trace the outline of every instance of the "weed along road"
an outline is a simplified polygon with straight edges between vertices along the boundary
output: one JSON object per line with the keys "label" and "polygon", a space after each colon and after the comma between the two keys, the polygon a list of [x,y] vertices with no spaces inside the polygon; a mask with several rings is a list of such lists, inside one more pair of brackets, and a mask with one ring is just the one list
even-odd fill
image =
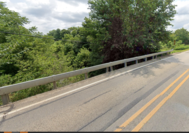
{"label": "weed along road", "polygon": [[189,131],[189,81],[189,51],[187,51],[182,53],[173,55],[167,55],[163,57],[134,65],[107,73],[91,78],[60,88],[22,100],[0,107],[0,131],[113,131],[117,132],[126,131]]}

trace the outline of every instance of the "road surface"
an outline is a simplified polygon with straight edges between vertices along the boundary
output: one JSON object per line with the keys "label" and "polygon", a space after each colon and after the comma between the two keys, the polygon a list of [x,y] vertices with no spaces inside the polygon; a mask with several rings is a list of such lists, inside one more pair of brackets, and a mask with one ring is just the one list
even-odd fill
{"label": "road surface", "polygon": [[189,131],[189,75],[189,51],[187,51],[182,53],[173,55],[168,55],[160,59],[156,59],[134,65],[101,75],[61,88],[41,94],[0,107],[0,131],[82,131],[115,131],[119,132],[124,131]]}

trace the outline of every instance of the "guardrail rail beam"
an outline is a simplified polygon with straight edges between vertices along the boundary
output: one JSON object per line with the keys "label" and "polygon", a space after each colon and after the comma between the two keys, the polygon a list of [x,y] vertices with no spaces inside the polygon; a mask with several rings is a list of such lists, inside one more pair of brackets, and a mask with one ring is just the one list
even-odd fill
{"label": "guardrail rail beam", "polygon": [[108,72],[110,67],[111,72],[112,70],[113,72],[113,66],[121,64],[125,63],[124,64],[124,66],[127,67],[127,62],[136,61],[137,64],[139,59],[145,59],[146,62],[148,57],[156,56],[157,59],[157,55],[161,55],[161,56],[166,53],[172,53],[170,52],[174,50],[172,48],[172,50],[156,53],[145,55],[125,59],[112,62],[102,64],[85,68],[83,69],[73,71],[60,74],[50,76],[42,78],[29,81],[24,82],[11,85],[5,86],[0,87],[0,95],[2,99],[4,105],[9,103],[9,98],[8,94],[13,92],[18,91],[29,88],[38,86],[43,85],[50,83],[54,83],[53,84],[55,90],[57,88],[56,84],[56,80],[57,81],[71,77],[83,74],[85,74],[85,78],[88,78],[88,73],[94,71],[101,69],[102,69],[106,68],[106,72]]}

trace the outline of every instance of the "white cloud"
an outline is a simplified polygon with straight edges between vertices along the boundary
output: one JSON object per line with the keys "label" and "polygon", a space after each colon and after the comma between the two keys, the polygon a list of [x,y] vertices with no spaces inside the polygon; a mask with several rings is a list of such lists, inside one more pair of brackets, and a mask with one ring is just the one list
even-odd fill
{"label": "white cloud", "polygon": [[36,26],[40,32],[47,33],[51,30],[59,28],[62,29],[66,29],[73,26],[81,26],[82,22],[83,22],[85,17],[88,17],[89,10],[88,7],[87,0],[71,0],[69,1],[61,0],[14,0],[3,0],[3,2],[6,2],[7,7],[11,10],[13,10],[20,13],[21,16],[24,16],[28,18],[30,22],[31,23],[24,26],[28,28],[32,26]]}
{"label": "white cloud", "polygon": [[47,4],[51,4],[52,1],[50,0],[26,0],[27,2],[34,5]]}
{"label": "white cloud", "polygon": [[189,0],[177,0],[172,3],[175,5],[177,5],[175,9],[176,9],[177,13],[174,18],[174,20],[170,23],[174,25],[175,26],[171,27],[170,26],[166,29],[174,31],[178,29],[183,28],[187,29],[189,32],[189,27],[186,25],[189,25],[189,10],[188,6],[189,4]]}
{"label": "white cloud", "polygon": [[69,3],[59,1],[55,1],[57,2],[57,5],[54,11],[57,12],[75,12],[73,13],[78,12],[88,12],[91,10],[87,9],[88,8],[88,4],[87,3],[83,4],[85,3],[78,3],[78,5],[77,6],[69,4]]}
{"label": "white cloud", "polygon": [[186,23],[183,27],[186,29],[189,29],[189,23],[187,25]]}
{"label": "white cloud", "polygon": [[3,2],[7,2],[6,3],[10,2],[10,0],[3,0]]}
{"label": "white cloud", "polygon": [[[64,29],[68,28],[72,26],[81,26],[82,22],[84,21],[84,17],[88,17],[88,13],[91,11],[88,8],[87,0],[1,0],[7,3],[7,7],[11,10],[13,10],[20,13],[21,16],[24,16],[28,18],[31,23],[24,26],[28,28],[32,26],[36,26],[40,32],[46,33],[51,30],[59,28]],[[189,0],[176,0],[172,3],[176,5],[176,9],[177,13],[173,19],[175,19],[170,23],[174,25],[173,27],[169,25],[166,29],[176,31],[174,30],[179,29],[183,27],[187,29],[189,32],[189,10],[188,6],[189,4]]]}

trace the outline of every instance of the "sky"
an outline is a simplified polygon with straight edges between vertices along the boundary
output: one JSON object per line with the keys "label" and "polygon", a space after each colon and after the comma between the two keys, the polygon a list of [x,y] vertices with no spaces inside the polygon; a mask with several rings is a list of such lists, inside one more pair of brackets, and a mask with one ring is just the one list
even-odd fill
{"label": "sky", "polygon": [[[6,6],[11,10],[13,10],[20,13],[20,15],[28,18],[30,22],[30,23],[24,26],[27,28],[34,26],[37,26],[39,32],[43,32],[45,34],[54,29],[66,29],[73,26],[78,27],[76,26],[81,26],[83,21],[85,17],[89,17],[89,13],[90,11],[88,8],[88,0],[0,0],[1,1],[6,2]],[[173,19],[175,19],[170,23],[174,26],[168,26],[166,30],[170,30],[174,31],[178,29],[183,28],[187,29],[189,32],[189,0],[175,0],[172,4],[177,5],[175,9],[176,9],[177,13]]]}

